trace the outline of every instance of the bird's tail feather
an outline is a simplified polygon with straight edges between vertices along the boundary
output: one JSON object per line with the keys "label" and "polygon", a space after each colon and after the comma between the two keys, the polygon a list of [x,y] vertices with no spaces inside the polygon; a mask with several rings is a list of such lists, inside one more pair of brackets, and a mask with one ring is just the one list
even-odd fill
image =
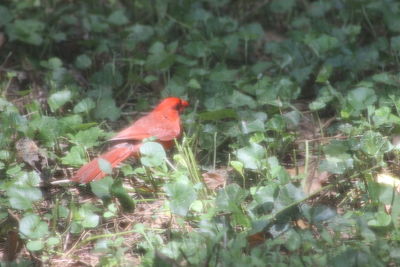
{"label": "bird's tail feather", "polygon": [[100,169],[99,162],[98,160],[101,158],[107,161],[111,164],[112,168],[116,167],[117,165],[129,157],[137,157],[139,153],[140,144],[122,143],[112,147],[110,150],[81,167],[71,179],[71,181],[75,182],[84,183],[88,183],[94,180],[98,180],[108,175]]}

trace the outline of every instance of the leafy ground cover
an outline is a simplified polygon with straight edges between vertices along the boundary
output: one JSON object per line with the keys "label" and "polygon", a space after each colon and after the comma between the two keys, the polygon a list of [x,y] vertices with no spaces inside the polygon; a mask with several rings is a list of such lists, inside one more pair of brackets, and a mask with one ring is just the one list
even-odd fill
{"label": "leafy ground cover", "polygon": [[[290,266],[396,266],[400,264],[399,221],[400,207],[398,170],[400,117],[399,70],[400,40],[400,2],[393,0],[302,0],[247,1],[243,0],[153,0],[54,1],[5,0],[0,3],[0,237],[1,265],[11,261],[13,266],[49,265],[76,266]],[[190,100],[191,106],[182,117],[185,132],[172,151],[166,152],[157,143],[149,142],[144,146],[140,160],[125,163],[106,178],[84,185],[70,183],[68,179],[75,170],[107,147],[105,140],[147,111],[162,98],[171,95]]]}

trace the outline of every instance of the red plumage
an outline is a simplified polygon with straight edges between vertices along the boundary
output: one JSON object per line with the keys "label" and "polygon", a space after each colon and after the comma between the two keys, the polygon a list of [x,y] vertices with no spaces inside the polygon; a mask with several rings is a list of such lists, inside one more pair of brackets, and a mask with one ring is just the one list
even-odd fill
{"label": "red plumage", "polygon": [[179,114],[190,104],[186,101],[176,97],[169,97],[160,102],[150,113],[134,122],[132,125],[122,130],[115,136],[109,140],[115,142],[119,141],[119,143],[113,146],[105,153],[81,167],[70,180],[75,182],[86,183],[103,178],[106,174],[100,170],[98,159],[101,158],[107,160],[113,168],[129,157],[138,157],[141,144],[143,139],[153,137],[167,148],[171,146],[173,139],[178,138],[181,132],[180,118]]}

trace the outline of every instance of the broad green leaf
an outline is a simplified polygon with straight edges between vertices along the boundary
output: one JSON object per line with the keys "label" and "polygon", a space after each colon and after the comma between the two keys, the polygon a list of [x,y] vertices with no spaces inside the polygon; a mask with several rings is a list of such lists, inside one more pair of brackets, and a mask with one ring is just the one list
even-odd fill
{"label": "broad green leaf", "polygon": [[35,130],[39,132],[39,140],[49,147],[53,147],[57,138],[59,137],[60,133],[60,128],[59,121],[54,117],[42,116],[38,118],[33,120],[29,123],[29,127],[30,129]]}
{"label": "broad green leaf", "polygon": [[306,195],[301,187],[297,187],[291,183],[288,184],[280,188],[278,195],[274,203],[276,211],[278,211],[290,205],[295,202],[303,199]]}
{"label": "broad green leaf", "polygon": [[[97,226],[98,226],[100,217],[96,214],[95,215],[94,211],[96,208],[92,205],[93,204],[87,203],[80,207],[74,214],[74,219],[80,222],[78,224],[85,228],[93,228]],[[79,231],[80,227],[78,225],[75,230]]]}
{"label": "broad green leaf", "polygon": [[45,28],[45,24],[43,22],[33,19],[16,19],[13,23],[7,24],[6,31],[11,41],[18,40],[25,43],[37,46],[41,45],[43,41],[42,33]]}
{"label": "broad green leaf", "polygon": [[277,195],[277,186],[273,184],[269,185],[260,187],[253,187],[251,191],[251,193],[254,199],[258,204],[273,203]]}
{"label": "broad green leaf", "polygon": [[197,199],[197,194],[192,185],[189,183],[179,181],[177,182],[171,183],[164,185],[164,189],[169,197],[170,207],[173,213],[182,216],[186,216],[192,203]]}
{"label": "broad green leaf", "polygon": [[43,238],[47,235],[49,234],[48,228],[48,224],[45,222],[40,220],[42,219],[37,215],[35,214],[26,214],[21,220],[19,224],[19,230],[23,237],[25,238],[34,239]]}
{"label": "broad green leaf", "polygon": [[346,172],[348,170],[353,168],[354,166],[354,161],[350,154],[346,153],[342,153],[334,156],[327,155],[325,160],[321,161],[321,163],[319,167],[320,171],[326,171],[330,173],[338,174],[342,174]]}
{"label": "broad green leaf", "polygon": [[317,74],[316,82],[323,83],[327,82],[329,79],[331,75],[333,70],[332,66],[328,65],[324,65],[319,71],[318,76]]}
{"label": "broad green leaf", "polygon": [[390,41],[390,45],[392,49],[398,51],[396,52],[400,52],[400,36],[393,36],[395,37],[391,37]]}
{"label": "broad green leaf", "polygon": [[206,43],[199,41],[193,41],[189,42],[183,47],[186,54],[196,57],[201,58],[207,56],[208,53],[210,53],[210,49]]}
{"label": "broad green leaf", "polygon": [[7,24],[12,20],[13,16],[13,15],[8,8],[4,6],[0,6],[0,26],[3,26]]}
{"label": "broad green leaf", "polygon": [[72,95],[71,91],[67,90],[62,90],[51,95],[48,99],[48,103],[50,107],[53,112],[57,110],[61,107],[66,103],[72,99]]}
{"label": "broad green leaf", "polygon": [[230,165],[238,172],[243,176],[244,174],[243,170],[244,164],[242,162],[238,161],[230,161]]}
{"label": "broad green leaf", "polygon": [[265,155],[265,149],[261,145],[253,143],[251,143],[250,146],[245,147],[238,150],[237,149],[236,155],[240,161],[244,164],[244,167],[249,169],[256,170],[261,168],[262,166],[261,160],[264,159]]}
{"label": "broad green leaf", "polygon": [[82,117],[79,115],[75,114],[73,115],[65,116],[59,119],[58,122],[60,126],[60,131],[64,133],[72,132],[78,130],[76,129],[81,129],[82,126],[84,126]]}
{"label": "broad green leaf", "polygon": [[363,135],[360,141],[361,149],[361,150],[367,154],[372,157],[380,156],[389,151],[393,148],[392,147],[388,140],[381,135],[380,133],[371,131],[369,131]]}
{"label": "broad green leaf", "polygon": [[[123,81],[123,77],[121,73],[118,68],[116,68],[114,64],[110,63],[106,63],[101,70],[96,72],[91,76],[90,81],[94,84],[93,86],[97,87],[95,86],[101,87],[95,91],[101,93],[100,98],[105,98],[110,97],[112,96],[112,92],[109,88],[117,87],[122,85]],[[109,90],[105,90],[105,88],[107,89]]]}
{"label": "broad green leaf", "polygon": [[67,154],[63,157],[61,159],[62,164],[72,166],[77,167],[81,166],[86,163],[85,156],[85,151],[83,147],[81,146],[73,146]]}
{"label": "broad green leaf", "polygon": [[231,70],[224,68],[220,68],[218,69],[214,69],[209,76],[210,80],[218,82],[227,82],[234,81],[238,72],[237,70]]}
{"label": "broad green leaf", "polygon": [[44,247],[44,242],[41,240],[35,240],[31,241],[28,241],[26,245],[28,250],[31,251],[39,251],[43,249]]}
{"label": "broad green leaf", "polygon": [[290,251],[294,251],[300,248],[301,245],[303,241],[301,236],[294,230],[290,230],[285,234],[287,237],[287,239],[285,243],[285,247]]}
{"label": "broad green leaf", "polygon": [[73,142],[74,143],[82,146],[88,148],[99,145],[100,144],[99,139],[99,138],[104,137],[107,135],[103,130],[98,127],[92,127],[88,129],[80,131],[77,134],[73,135],[68,135],[72,143]]}
{"label": "broad green leaf", "polygon": [[312,218],[311,218],[314,223],[318,223],[326,221],[336,216],[337,215],[336,210],[330,207],[323,205],[318,205],[312,208]]}
{"label": "broad green leaf", "polygon": [[80,69],[85,69],[89,68],[92,64],[92,61],[90,57],[85,54],[83,54],[78,56],[77,56],[75,60],[75,66]]}
{"label": "broad green leaf", "polygon": [[124,10],[120,9],[118,10],[116,10],[111,13],[107,20],[108,20],[108,22],[114,25],[120,26],[123,25],[127,24],[129,21],[125,14]]}
{"label": "broad green leaf", "polygon": [[108,176],[104,178],[96,181],[91,182],[90,185],[92,191],[96,196],[100,198],[111,197],[110,191],[111,189],[111,185],[112,185],[114,180],[110,177]]}
{"label": "broad green leaf", "polygon": [[140,42],[145,41],[152,37],[154,33],[154,30],[152,26],[137,24],[135,24],[127,29],[127,30],[129,33],[128,40],[132,40],[135,42]]}
{"label": "broad green leaf", "polygon": [[145,142],[140,148],[140,152],[141,156],[140,160],[143,165],[149,167],[154,167],[162,165],[165,161],[166,155],[165,151],[161,144],[154,142]]}
{"label": "broad green leaf", "polygon": [[309,108],[314,111],[316,110],[320,110],[326,107],[326,105],[334,99],[334,95],[332,92],[332,91],[336,92],[335,91],[332,87],[326,86],[319,89],[319,90],[317,99],[316,99],[309,104]]}
{"label": "broad green leaf", "polygon": [[105,159],[102,158],[98,158],[97,162],[99,166],[99,169],[103,172],[107,174],[111,174],[112,172],[112,166],[110,162]]}
{"label": "broad green leaf", "polygon": [[372,76],[372,79],[375,81],[379,83],[385,84],[390,86],[394,86],[397,87],[398,85],[398,78],[394,75],[392,75],[386,72],[382,72],[384,73],[379,73]]}
{"label": "broad green leaf", "polygon": [[190,79],[187,85],[188,85],[188,87],[195,89],[201,89],[201,84],[199,83],[197,79]]}
{"label": "broad green leaf", "polygon": [[[246,40],[257,40],[263,38],[264,34],[263,28],[262,28],[261,24],[257,23],[253,23],[242,26],[239,30],[239,33],[242,38]],[[289,0],[291,1],[293,0]]]}
{"label": "broad green leaf", "polygon": [[368,222],[368,226],[377,228],[378,227],[385,227],[389,226],[392,220],[392,217],[388,214],[384,212],[380,211],[382,212],[377,212],[374,217],[376,217]]}
{"label": "broad green leaf", "polygon": [[384,106],[375,110],[375,112],[372,118],[376,126],[378,126],[378,127],[386,124],[388,126],[400,124],[400,118],[392,113],[390,108],[386,106]]}
{"label": "broad green leaf", "polygon": [[241,208],[241,206],[248,195],[248,191],[243,189],[236,184],[230,184],[219,191],[215,200],[216,208],[220,211],[232,213],[232,222],[231,222],[233,226],[238,225],[249,226],[250,222],[249,222],[248,218]]}
{"label": "broad green leaf", "polygon": [[20,176],[15,184],[26,185],[33,187],[38,186],[40,185],[41,179],[39,173],[36,171],[31,171],[29,172],[25,172]]}
{"label": "broad green leaf", "polygon": [[257,105],[256,104],[255,100],[249,96],[246,95],[236,90],[235,90],[231,96],[230,97],[230,102],[233,107],[236,107],[247,106],[252,109],[256,108]]}
{"label": "broad green leaf", "polygon": [[53,247],[61,243],[61,241],[59,237],[56,237],[52,236],[54,237],[49,237],[46,241],[46,245],[50,247]]}
{"label": "broad green leaf", "polygon": [[215,201],[218,209],[222,211],[232,212],[234,213],[238,211],[240,206],[247,196],[248,192],[240,187],[239,185],[235,184],[229,184],[224,188],[218,191],[217,197],[216,197]]}
{"label": "broad green leaf", "polygon": [[85,228],[93,228],[97,226],[98,226],[100,217],[96,214],[88,211],[85,213],[85,217],[82,223],[82,226]]}
{"label": "broad green leaf", "polygon": [[375,93],[373,89],[366,87],[359,87],[349,92],[346,98],[347,105],[345,109],[351,116],[357,116],[370,105],[372,105],[376,102],[377,98]]}
{"label": "broad green leaf", "polygon": [[40,190],[40,189],[27,186],[11,186],[7,191],[7,196],[8,194],[10,204],[12,208],[23,210],[31,209],[32,207],[33,202],[37,201],[42,199],[42,194]]}
{"label": "broad green leaf", "polygon": [[106,98],[102,98],[97,104],[96,108],[94,112],[96,118],[101,119],[110,119],[108,120],[114,121],[120,117],[121,110],[117,107],[114,99],[108,97]]}
{"label": "broad green leaf", "polygon": [[340,43],[336,37],[331,36],[324,34],[319,35],[315,37],[309,34],[310,35],[306,35],[305,40],[306,44],[310,46],[312,50],[316,52],[318,56],[320,56],[338,47]]}

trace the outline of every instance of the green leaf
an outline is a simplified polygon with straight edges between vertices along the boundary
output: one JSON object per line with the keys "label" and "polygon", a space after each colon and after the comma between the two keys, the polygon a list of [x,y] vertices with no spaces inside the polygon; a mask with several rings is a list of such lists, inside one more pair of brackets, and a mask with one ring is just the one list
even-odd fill
{"label": "green leaf", "polygon": [[375,112],[372,118],[374,122],[377,127],[384,125],[390,126],[394,124],[395,125],[400,124],[400,118],[392,113],[390,108],[386,106],[384,106],[375,110]]}
{"label": "green leaf", "polygon": [[103,172],[107,174],[111,174],[112,172],[112,166],[110,162],[105,159],[102,158],[98,158],[97,162],[99,166],[99,169]]}
{"label": "green leaf", "polygon": [[349,113],[349,114],[353,116],[357,116],[361,114],[359,113],[367,108],[368,106],[372,105],[376,102],[377,98],[375,93],[373,89],[366,87],[359,87],[349,92],[346,98],[346,106],[345,111]]}
{"label": "green leaf", "polygon": [[101,98],[101,99],[97,104],[96,108],[94,112],[96,118],[101,119],[108,119],[112,121],[114,121],[120,117],[121,111],[116,105],[115,100],[111,98],[107,97],[108,98]]}
{"label": "green leaf", "polygon": [[390,225],[392,221],[392,217],[388,214],[382,211],[375,213],[374,219],[368,221],[368,226],[377,228],[380,227],[386,227]]}
{"label": "green leaf", "polygon": [[320,110],[326,107],[326,105],[334,99],[334,93],[336,93],[336,90],[331,87],[329,85],[324,87],[323,87],[319,90],[317,99],[316,99],[312,102],[309,104],[309,108],[314,111],[316,110]]}
{"label": "green leaf", "polygon": [[53,112],[57,110],[61,107],[66,103],[71,100],[72,96],[72,95],[71,91],[67,90],[62,90],[51,95],[48,99],[48,103],[52,111]]}
{"label": "green leaf", "polygon": [[91,182],[90,185],[92,191],[97,197],[102,198],[110,198],[111,196],[110,189],[111,191],[111,185],[112,185],[114,181],[111,177],[108,176],[104,178],[103,179]]}
{"label": "green leaf", "polygon": [[271,3],[271,10],[272,12],[281,14],[283,13],[290,12],[296,5],[296,1],[294,0],[273,0]]}
{"label": "green leaf", "polygon": [[257,105],[256,104],[255,100],[251,97],[244,94],[236,90],[235,90],[231,96],[230,97],[230,102],[233,107],[236,107],[247,106],[252,109],[255,109]]}
{"label": "green leaf", "polygon": [[3,26],[7,24],[12,20],[13,16],[12,14],[7,7],[3,6],[0,6],[0,26]]}
{"label": "green leaf", "polygon": [[11,41],[18,40],[25,43],[37,46],[42,44],[43,40],[42,33],[46,25],[40,21],[32,19],[18,19],[11,23],[6,25],[6,31],[8,34]]}
{"label": "green leaf", "polygon": [[329,51],[334,49],[338,47],[340,43],[338,39],[335,37],[324,34],[322,34],[315,37],[310,35],[306,35],[305,41],[312,49],[314,51],[318,54],[316,55],[322,55],[328,52]]}
{"label": "green leaf", "polygon": [[[95,207],[91,204],[87,203],[83,205],[83,206],[79,208],[78,212],[74,214],[74,218],[78,221],[79,221],[81,226],[85,228],[93,228],[97,226],[98,226],[100,217],[96,214],[94,212]],[[80,230],[78,226],[76,230]]]}
{"label": "green leaf", "polygon": [[262,27],[261,24],[257,23],[253,23],[242,26],[239,30],[239,33],[242,38],[246,40],[256,40],[260,39],[264,37],[264,32]]}
{"label": "green leaf", "polygon": [[237,212],[239,208],[242,203],[246,198],[248,196],[248,192],[240,187],[239,185],[235,184],[229,184],[224,188],[218,191],[217,197],[216,197],[215,201],[218,209],[222,211],[233,212],[233,213]]}
{"label": "green leaf", "polygon": [[100,144],[99,139],[99,138],[107,136],[107,135],[101,128],[97,127],[92,127],[88,129],[80,131],[77,134],[73,135],[68,135],[70,139],[71,142],[82,146],[86,148],[88,148],[99,145]]}
{"label": "green leaf", "polygon": [[59,237],[49,237],[46,241],[47,246],[52,247],[53,247],[61,243],[61,241]]}
{"label": "green leaf", "polygon": [[155,4],[155,8],[157,13],[158,19],[159,21],[163,20],[165,16],[167,13],[168,6],[169,2],[167,1],[160,0],[156,0]]}
{"label": "green leaf", "polygon": [[90,98],[86,98],[82,100],[77,104],[76,104],[73,110],[74,113],[83,113],[81,112],[87,113],[91,110],[95,108],[95,102]]}
{"label": "green leaf", "polygon": [[379,73],[372,76],[372,79],[376,82],[391,86],[397,87],[398,85],[398,78],[394,75],[392,75],[386,72],[382,72],[384,73]]}
{"label": "green leaf", "polygon": [[334,156],[327,155],[325,160],[322,161],[319,167],[320,171],[326,171],[335,174],[342,174],[346,172],[348,170],[353,168],[354,166],[354,161],[350,154],[344,153],[343,154],[339,154]]}
{"label": "green leaf", "polygon": [[31,209],[32,207],[33,202],[37,201],[42,199],[42,194],[40,190],[40,189],[27,186],[12,186],[14,187],[10,187],[7,191],[7,196],[8,194],[10,204],[12,208],[23,210]]}
{"label": "green leaf", "polygon": [[211,81],[222,82],[228,82],[236,80],[236,76],[238,72],[237,70],[231,70],[223,68],[219,68],[221,69],[216,69],[212,71],[209,77],[209,78]]}
{"label": "green leaf", "polygon": [[285,243],[285,247],[290,251],[294,251],[300,248],[303,241],[300,235],[294,230],[291,230],[287,232],[289,233],[284,234],[286,235],[287,239]]}
{"label": "green leaf", "polygon": [[49,147],[53,147],[57,137],[58,137],[60,133],[60,129],[59,122],[56,118],[52,117],[44,116],[42,116],[38,118],[31,121],[29,125],[31,129],[35,130],[39,132],[39,140],[40,140],[45,143],[45,145]]}
{"label": "green leaf", "polygon": [[249,226],[250,223],[246,215],[241,208],[244,201],[248,195],[248,191],[243,189],[236,184],[230,184],[222,189],[218,191],[217,198],[216,196],[215,202],[217,209],[220,211],[232,213],[232,225],[234,226],[238,225]]}
{"label": "green leaf", "polygon": [[390,42],[390,44],[391,48],[397,52],[400,52],[400,36],[393,36],[395,37],[391,37]]}
{"label": "green leaf", "polygon": [[190,183],[181,181],[176,182],[167,184],[163,187],[169,198],[170,206],[173,213],[182,216],[186,216],[192,203],[197,199],[197,194],[193,187]]}
{"label": "green leaf", "polygon": [[238,172],[243,176],[244,174],[243,170],[244,166],[244,164],[242,162],[238,161],[230,161],[230,165]]}
{"label": "green leaf", "polygon": [[154,34],[154,30],[152,26],[137,24],[135,24],[127,29],[127,30],[129,33],[128,40],[132,40],[135,42],[141,42],[146,41],[151,38]]}
{"label": "green leaf", "polygon": [[77,56],[75,60],[75,66],[78,68],[83,70],[88,68],[92,65],[92,61],[90,57],[85,54],[83,54],[78,56]]}
{"label": "green leaf", "polygon": [[63,157],[61,159],[62,164],[71,166],[76,167],[82,166],[82,165],[86,163],[85,156],[85,150],[83,147],[79,146],[73,146],[67,154]]}
{"label": "green leaf", "polygon": [[162,165],[164,163],[166,156],[165,150],[161,144],[154,142],[145,142],[140,148],[140,152],[141,156],[140,160],[143,165],[149,167],[154,167]]}
{"label": "green leaf", "polygon": [[371,131],[369,131],[363,135],[360,141],[361,149],[361,150],[367,154],[372,157],[380,156],[389,151],[393,148],[392,147],[387,139],[384,138],[380,133]]}
{"label": "green leaf", "polygon": [[36,240],[32,241],[28,241],[26,245],[28,250],[33,251],[39,251],[43,249],[44,247],[44,242],[41,240]]}
{"label": "green leaf", "polygon": [[114,25],[119,26],[127,24],[129,21],[129,20],[126,16],[124,10],[120,9],[118,10],[116,10],[112,13],[110,15],[107,20],[108,20],[109,23]]}
{"label": "green leaf", "polygon": [[271,185],[259,187],[253,187],[251,191],[252,194],[255,202],[257,202],[257,204],[260,204],[273,203],[278,191],[277,190],[277,186],[273,184],[271,184]]}
{"label": "green leaf", "polygon": [[41,219],[38,215],[34,214],[26,214],[21,220],[19,224],[19,230],[23,237],[31,239],[35,239],[44,238],[45,236],[49,234],[47,222],[46,224],[43,220],[42,222]]}
{"label": "green leaf", "polygon": [[280,188],[278,195],[274,203],[275,205],[275,210],[278,211],[289,206],[295,202],[302,200],[306,195],[305,194],[302,188],[296,186],[291,183],[288,184]]}
{"label": "green leaf", "polygon": [[316,82],[323,83],[327,82],[329,79],[332,73],[333,69],[333,67],[329,65],[324,65],[320,70],[317,76],[316,81]]}
{"label": "green leaf", "polygon": [[313,223],[319,223],[324,222],[336,216],[337,215],[336,210],[330,207],[323,205],[318,205],[314,207],[312,207],[312,218],[311,218]]}
{"label": "green leaf", "polygon": [[244,167],[249,169],[256,170],[261,168],[262,166],[261,160],[264,159],[265,155],[265,151],[263,147],[262,146],[255,143],[251,143],[250,146],[237,150],[236,154],[238,158],[244,165]]}
{"label": "green leaf", "polygon": [[188,87],[195,89],[201,89],[201,86],[199,82],[195,79],[190,79],[187,85],[188,85]]}
{"label": "green leaf", "polygon": [[65,116],[59,119],[58,122],[60,126],[60,132],[66,133],[75,131],[82,128],[83,127],[85,127],[85,124],[83,124],[83,120],[81,116],[76,114],[72,114],[74,115]]}

